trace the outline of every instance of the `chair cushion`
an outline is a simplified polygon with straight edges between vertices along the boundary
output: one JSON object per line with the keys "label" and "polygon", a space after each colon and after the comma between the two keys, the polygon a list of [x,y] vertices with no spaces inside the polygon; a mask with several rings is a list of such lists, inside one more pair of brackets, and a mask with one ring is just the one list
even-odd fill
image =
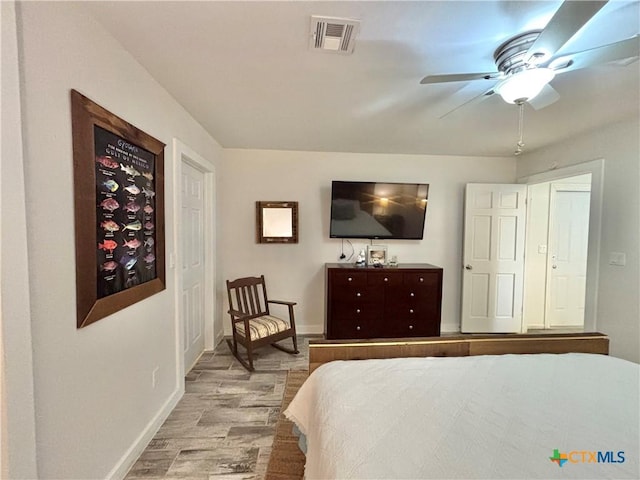
{"label": "chair cushion", "polygon": [[[289,324],[284,320],[270,315],[266,315],[249,320],[250,338],[254,340],[266,337],[290,328]],[[237,333],[246,338],[245,331],[244,322],[237,322],[235,325]]]}

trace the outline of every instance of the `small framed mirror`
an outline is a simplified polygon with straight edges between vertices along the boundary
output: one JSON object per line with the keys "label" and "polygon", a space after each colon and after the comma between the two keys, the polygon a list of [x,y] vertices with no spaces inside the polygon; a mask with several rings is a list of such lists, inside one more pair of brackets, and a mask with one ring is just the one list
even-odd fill
{"label": "small framed mirror", "polygon": [[298,243],[298,202],[276,201],[258,201],[256,204],[256,219],[257,243]]}

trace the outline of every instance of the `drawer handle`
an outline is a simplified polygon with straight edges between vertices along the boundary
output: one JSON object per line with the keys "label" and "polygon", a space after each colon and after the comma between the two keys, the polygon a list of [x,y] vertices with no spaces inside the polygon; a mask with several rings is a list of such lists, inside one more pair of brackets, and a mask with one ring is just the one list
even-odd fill
{"label": "drawer handle", "polygon": [[412,291],[410,294],[411,297],[414,297],[415,295]]}
{"label": "drawer handle", "polygon": [[415,310],[411,309],[410,308],[409,313],[413,314],[415,312],[413,311]]}
{"label": "drawer handle", "polygon": [[358,291],[356,294],[357,297],[360,297],[361,295],[360,291],[359,293]]}
{"label": "drawer handle", "polygon": [[420,277],[419,281],[422,282],[424,281],[424,278],[422,277]]}
{"label": "drawer handle", "polygon": [[388,282],[388,278],[386,276],[384,279],[385,282]]}
{"label": "drawer handle", "polygon": [[348,281],[351,282],[353,280],[352,277],[348,277]]}
{"label": "drawer handle", "polygon": [[361,310],[360,309],[356,309],[356,313],[360,313]]}
{"label": "drawer handle", "polygon": [[409,325],[409,329],[412,330],[413,329],[413,325]]}
{"label": "drawer handle", "polygon": [[360,326],[356,326],[356,330],[358,330],[358,331],[362,328]]}

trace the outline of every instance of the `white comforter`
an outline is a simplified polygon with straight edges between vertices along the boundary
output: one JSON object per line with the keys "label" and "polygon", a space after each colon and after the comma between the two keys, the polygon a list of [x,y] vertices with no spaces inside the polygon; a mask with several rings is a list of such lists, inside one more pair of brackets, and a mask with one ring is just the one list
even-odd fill
{"label": "white comforter", "polygon": [[[639,365],[608,356],[581,354],[539,354],[441,358],[413,358],[332,362],[317,369],[303,385],[285,413],[307,437],[307,460],[305,474],[306,479],[321,479],[546,478],[639,478]],[[561,467],[551,460],[555,450],[570,457]],[[617,462],[599,461],[587,452],[600,452],[603,460],[611,459]]]}

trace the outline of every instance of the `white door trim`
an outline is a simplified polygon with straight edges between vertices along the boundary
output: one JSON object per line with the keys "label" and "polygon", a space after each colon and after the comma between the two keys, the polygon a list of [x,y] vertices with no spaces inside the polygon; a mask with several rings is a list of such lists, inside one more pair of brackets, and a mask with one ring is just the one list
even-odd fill
{"label": "white door trim", "polygon": [[179,267],[182,263],[182,255],[180,239],[182,221],[181,196],[182,163],[186,162],[204,174],[205,189],[204,194],[204,205],[205,224],[204,228],[205,282],[204,313],[205,317],[204,340],[204,350],[213,350],[215,334],[214,330],[215,296],[215,232],[215,169],[213,165],[178,139],[173,138],[173,152],[174,168],[173,197],[175,217],[174,240],[174,253],[169,265],[174,268],[175,284],[175,319],[177,374],[180,378],[179,381],[184,382],[185,367],[184,363],[183,342],[184,329],[182,315],[182,292],[183,286],[182,271]]}
{"label": "white door trim", "polygon": [[574,165],[564,167],[519,178],[517,183],[523,183],[528,185],[552,181],[588,173],[592,174],[591,181],[590,217],[588,241],[586,294],[585,299],[585,311],[584,330],[589,331],[597,331],[597,310],[600,255],[600,246],[602,219],[602,212],[604,181],[604,160],[602,158]]}

